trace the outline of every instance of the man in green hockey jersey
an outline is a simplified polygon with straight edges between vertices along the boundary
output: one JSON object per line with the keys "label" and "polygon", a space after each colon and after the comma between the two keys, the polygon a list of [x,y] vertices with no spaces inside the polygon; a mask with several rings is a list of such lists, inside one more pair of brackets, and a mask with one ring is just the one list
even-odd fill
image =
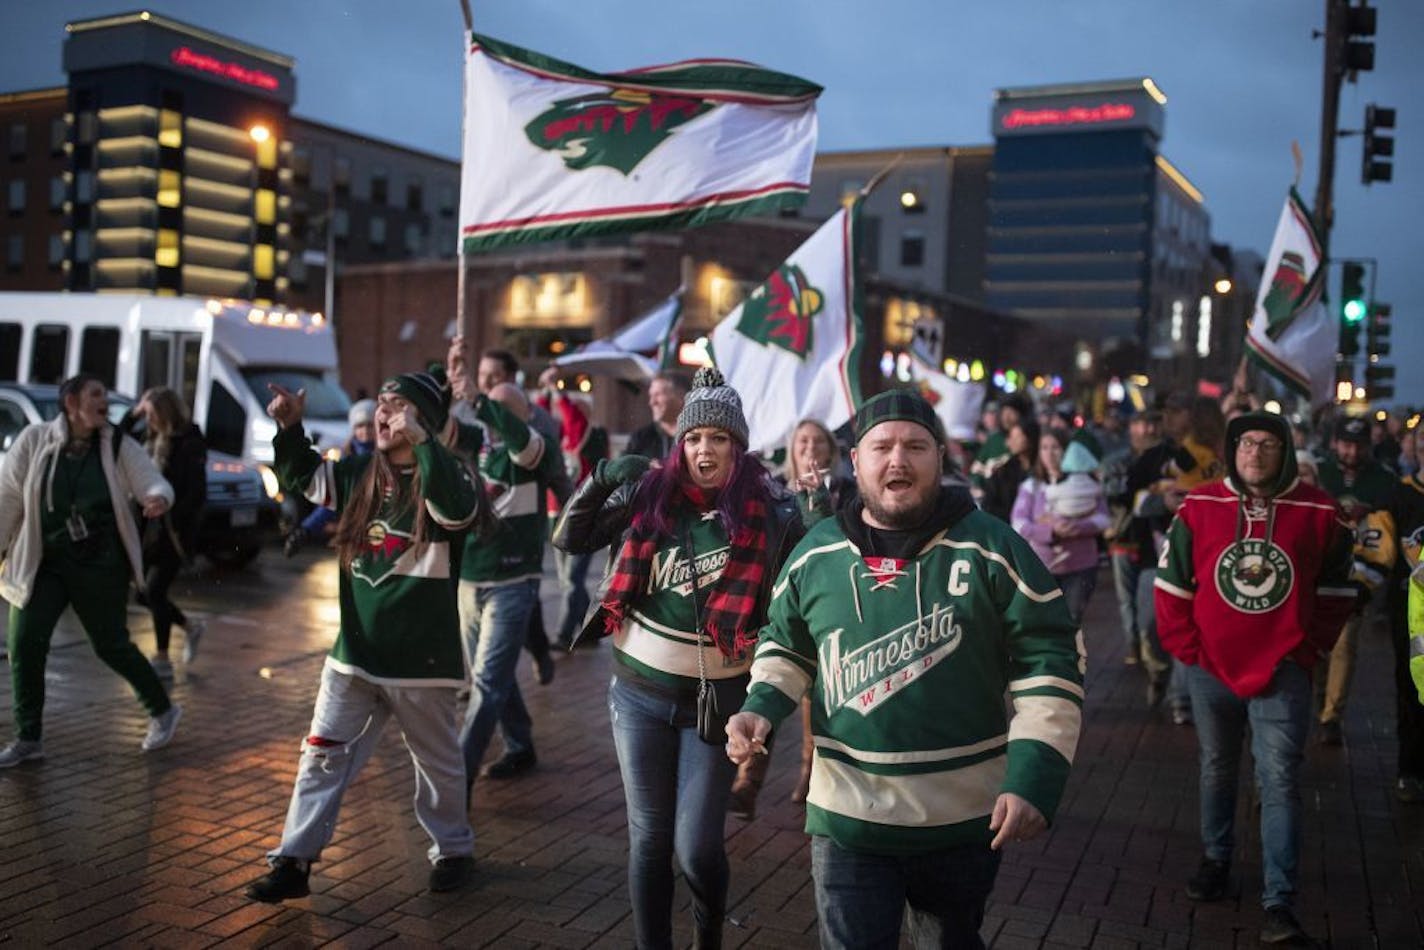
{"label": "man in green hockey jersey", "polygon": [[[867,401],[853,419],[857,443],[852,453],[861,500],[809,531],[782,569],[755,655],[748,699],[728,725],[728,755],[737,763],[764,751],[771,729],[810,694],[816,751],[806,811],[822,945],[831,948],[895,946],[905,917],[915,946],[982,947],[978,933],[1004,844],[1034,838],[1047,828],[1063,791],[1080,730],[1084,657],[1080,639],[1052,575],[1008,524],[976,510],[966,490],[940,486],[945,439],[932,407],[919,395],[897,389]],[[1013,702],[1012,720],[1005,710],[1005,692]]]}

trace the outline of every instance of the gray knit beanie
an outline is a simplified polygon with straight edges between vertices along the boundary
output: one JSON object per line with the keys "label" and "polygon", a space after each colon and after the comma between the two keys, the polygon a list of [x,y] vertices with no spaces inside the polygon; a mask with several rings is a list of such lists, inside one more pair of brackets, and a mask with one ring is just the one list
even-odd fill
{"label": "gray knit beanie", "polygon": [[715,367],[707,366],[699,369],[693,377],[692,387],[685,397],[684,406],[678,416],[675,437],[680,442],[689,430],[701,427],[713,427],[726,430],[745,448],[749,443],[748,426],[744,416],[740,397],[734,389],[727,385],[723,376]]}

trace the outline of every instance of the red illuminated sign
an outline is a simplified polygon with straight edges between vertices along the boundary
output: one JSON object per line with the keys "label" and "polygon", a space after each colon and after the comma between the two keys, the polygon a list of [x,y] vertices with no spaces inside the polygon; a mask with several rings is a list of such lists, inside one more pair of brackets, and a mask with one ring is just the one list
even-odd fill
{"label": "red illuminated sign", "polygon": [[234,62],[224,61],[210,55],[197,52],[186,46],[173,49],[169,58],[174,65],[208,73],[246,85],[267,91],[278,91],[280,84],[278,77],[255,68],[250,68]]}
{"label": "red illuminated sign", "polygon": [[1136,116],[1136,109],[1128,103],[1108,103],[1095,106],[1071,106],[1060,109],[1049,108],[1039,109],[1015,109],[1003,116],[1002,125],[1005,129],[1016,129],[1034,127],[1123,122],[1131,120]]}

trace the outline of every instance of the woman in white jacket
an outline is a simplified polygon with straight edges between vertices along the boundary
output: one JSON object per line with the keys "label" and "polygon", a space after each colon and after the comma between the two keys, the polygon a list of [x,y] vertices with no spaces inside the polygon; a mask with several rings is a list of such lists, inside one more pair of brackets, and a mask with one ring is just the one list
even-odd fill
{"label": "woman in white jacket", "polygon": [[11,603],[8,633],[16,740],[0,751],[0,769],[44,757],[41,738],[45,667],[53,630],[64,608],[72,605],[97,655],[132,686],[151,718],[141,749],[148,751],[165,746],[172,737],[182,710],[171,702],[153,668],[131,641],[125,622],[130,578],[142,584],[140,539],[130,500],[138,501],[146,518],[161,517],[173,500],[173,491],[146,453],[134,440],[116,433],[108,422],[106,385],[92,374],[79,374],[60,385],[61,414],[49,422],[32,425],[21,432],[0,467],[0,594]]}

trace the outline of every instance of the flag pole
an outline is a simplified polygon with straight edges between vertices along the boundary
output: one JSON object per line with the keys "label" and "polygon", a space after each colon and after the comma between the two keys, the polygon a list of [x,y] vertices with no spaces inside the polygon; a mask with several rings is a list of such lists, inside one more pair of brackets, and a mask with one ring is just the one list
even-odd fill
{"label": "flag pole", "polygon": [[865,198],[882,182],[885,177],[903,161],[905,155],[902,151],[884,167],[873,176],[859,191],[859,197]]}
{"label": "flag pole", "polygon": [[[461,74],[462,99],[461,120],[461,165],[463,170],[464,160],[466,112],[468,105],[468,84],[466,74],[466,64],[472,39],[472,14],[469,0],[459,0],[465,28],[462,37]],[[466,272],[465,245],[463,234],[458,234],[457,239],[457,274],[455,328],[455,334],[464,338],[467,329],[466,298]]]}

